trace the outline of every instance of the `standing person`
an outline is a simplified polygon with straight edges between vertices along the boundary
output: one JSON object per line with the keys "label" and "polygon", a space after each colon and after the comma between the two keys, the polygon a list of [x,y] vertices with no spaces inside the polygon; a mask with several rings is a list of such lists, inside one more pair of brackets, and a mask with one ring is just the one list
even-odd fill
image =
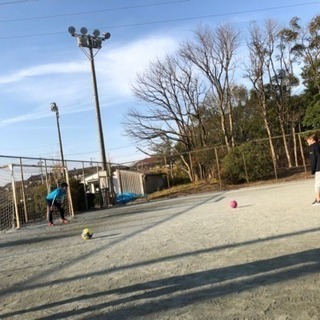
{"label": "standing person", "polygon": [[63,207],[62,209],[61,203],[63,200],[64,196],[65,196],[68,185],[67,183],[63,182],[59,187],[48,194],[46,198],[47,206],[47,217],[49,226],[53,226],[54,225],[53,220],[53,208],[55,207],[59,210],[62,224],[63,223],[68,223],[68,220],[64,218],[64,213],[65,211]]}
{"label": "standing person", "polygon": [[316,176],[315,177],[315,199],[312,205],[320,205],[320,148],[318,136],[315,134],[311,134],[307,139],[309,155],[310,160],[311,174]]}

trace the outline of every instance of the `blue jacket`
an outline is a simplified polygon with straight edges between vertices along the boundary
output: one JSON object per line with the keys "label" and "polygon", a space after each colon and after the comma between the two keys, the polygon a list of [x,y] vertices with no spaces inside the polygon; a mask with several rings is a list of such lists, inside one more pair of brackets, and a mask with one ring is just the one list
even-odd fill
{"label": "blue jacket", "polygon": [[54,190],[50,193],[47,195],[46,199],[53,202],[60,202],[63,198],[66,193],[63,189],[59,187],[60,188],[58,188]]}

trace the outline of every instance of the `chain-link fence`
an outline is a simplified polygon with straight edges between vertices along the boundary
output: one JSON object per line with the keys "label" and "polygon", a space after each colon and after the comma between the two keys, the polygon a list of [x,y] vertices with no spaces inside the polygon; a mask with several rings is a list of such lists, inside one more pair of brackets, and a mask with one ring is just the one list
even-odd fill
{"label": "chain-link fence", "polygon": [[166,154],[162,156],[150,157],[132,163],[114,164],[107,163],[107,171],[103,171],[101,163],[88,161],[65,160],[63,167],[60,160],[52,159],[0,156],[0,229],[18,228],[28,223],[46,219],[46,207],[45,196],[63,181],[69,184],[68,193],[64,205],[67,215],[96,208],[105,208],[115,204],[117,195],[129,192],[145,195],[166,188],[186,182],[208,179],[215,179],[217,184],[221,187],[225,178],[231,178],[234,173],[233,168],[237,169],[237,179],[248,183],[260,177],[267,178],[277,178],[285,172],[296,168],[306,171],[308,159],[306,155],[307,150],[302,134],[286,135],[285,142],[283,137],[259,140],[231,148],[224,146],[207,148],[190,152]]}
{"label": "chain-link fence", "polygon": [[[68,170],[55,161],[47,160],[26,158],[4,157],[1,156],[0,177],[0,229],[18,228],[27,223],[46,219],[46,205],[45,198],[48,193],[59,185],[63,181],[69,182]],[[71,193],[69,191],[63,203],[67,215],[73,214]]]}
{"label": "chain-link fence", "polygon": [[258,179],[267,179],[272,178],[277,179],[292,172],[296,172],[307,171],[308,160],[307,147],[304,137],[310,133],[307,132],[303,133],[275,137],[271,139],[261,139],[230,147],[225,146],[211,147],[181,153],[175,152],[161,156],[151,157],[136,162],[130,169],[135,171],[162,174],[166,175],[167,187],[187,182],[208,179],[215,179],[218,185],[222,186],[224,181],[235,182],[233,181],[250,183]]}

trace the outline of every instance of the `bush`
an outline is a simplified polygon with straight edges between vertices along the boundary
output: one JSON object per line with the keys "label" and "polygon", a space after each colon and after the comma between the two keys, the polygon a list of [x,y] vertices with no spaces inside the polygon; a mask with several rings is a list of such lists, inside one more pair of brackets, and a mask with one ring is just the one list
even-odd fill
{"label": "bush", "polygon": [[273,168],[272,158],[269,152],[269,147],[265,144],[268,142],[250,142],[236,147],[225,156],[222,161],[222,178],[232,183],[242,183],[247,181],[254,181],[265,178],[272,172]]}
{"label": "bush", "polygon": [[320,104],[319,100],[320,98],[320,94],[317,94],[314,98],[312,102],[308,105],[303,121],[303,125],[308,126],[306,127],[314,129],[319,128],[320,124]]}

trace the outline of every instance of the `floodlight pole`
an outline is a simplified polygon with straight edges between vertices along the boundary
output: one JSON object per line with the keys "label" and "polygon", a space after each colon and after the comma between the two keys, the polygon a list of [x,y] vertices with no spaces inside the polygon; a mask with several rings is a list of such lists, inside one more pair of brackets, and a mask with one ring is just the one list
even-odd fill
{"label": "floodlight pole", "polygon": [[98,126],[98,130],[100,146],[102,162],[102,169],[107,172],[107,163],[106,156],[104,139],[102,122],[101,117],[100,107],[98,93],[95,68],[94,58],[92,45],[89,46],[90,60],[92,74],[92,78],[94,91],[95,103],[97,120]]}
{"label": "floodlight pole", "polygon": [[[100,148],[102,164],[102,170],[106,172],[106,177],[109,182],[110,190],[113,196],[113,186],[112,173],[110,178],[108,166],[107,163],[103,131],[100,108],[96,76],[94,58],[95,56],[92,49],[96,49],[100,50],[102,47],[102,42],[110,38],[110,33],[104,33],[102,38],[100,35],[100,31],[96,29],[94,30],[92,35],[87,34],[87,28],[83,26],[80,30],[80,34],[76,34],[76,30],[74,27],[70,26],[68,30],[72,37],[78,37],[78,45],[90,60],[91,66],[93,86],[94,92],[96,112],[97,119]],[[82,48],[88,48],[89,52],[89,56],[88,53]]]}

